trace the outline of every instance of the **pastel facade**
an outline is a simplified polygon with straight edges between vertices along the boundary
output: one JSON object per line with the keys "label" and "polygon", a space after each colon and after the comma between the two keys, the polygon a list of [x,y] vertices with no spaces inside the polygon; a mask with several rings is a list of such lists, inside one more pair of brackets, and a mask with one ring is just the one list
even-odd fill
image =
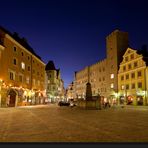
{"label": "pastel facade", "polygon": [[121,62],[118,77],[118,90],[119,102],[120,104],[125,103],[125,104],[142,105],[147,105],[148,103],[147,97],[148,93],[148,59],[145,54],[141,54],[136,50],[129,48],[128,48],[123,56],[123,61]]}
{"label": "pastel facade", "polygon": [[12,34],[3,28],[0,27],[0,75],[1,83],[0,88],[1,86],[0,97],[0,106],[15,106],[22,105],[35,104],[39,104],[44,102],[45,88],[45,64],[40,58],[28,44],[26,40],[23,38],[21,39],[16,33]]}

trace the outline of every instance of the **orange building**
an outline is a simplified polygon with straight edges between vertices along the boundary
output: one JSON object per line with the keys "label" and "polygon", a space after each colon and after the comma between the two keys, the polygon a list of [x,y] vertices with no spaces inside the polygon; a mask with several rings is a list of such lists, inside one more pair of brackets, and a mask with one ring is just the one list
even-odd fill
{"label": "orange building", "polygon": [[0,27],[0,81],[1,79],[0,86],[0,106],[16,106],[20,105],[37,104],[44,103],[45,81],[45,64],[29,45],[26,40],[27,39],[21,38],[19,37],[17,33],[12,34],[8,31],[2,27]]}

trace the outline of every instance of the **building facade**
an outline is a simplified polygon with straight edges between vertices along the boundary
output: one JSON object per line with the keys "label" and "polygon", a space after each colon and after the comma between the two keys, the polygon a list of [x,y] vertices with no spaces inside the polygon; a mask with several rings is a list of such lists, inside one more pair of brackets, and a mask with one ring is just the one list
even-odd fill
{"label": "building facade", "polygon": [[46,69],[47,84],[46,89],[46,93],[49,100],[49,102],[50,102],[54,103],[59,101],[60,100],[64,99],[65,95],[64,88],[64,83],[62,79],[61,78],[60,69],[56,69],[54,64],[53,61],[49,61],[47,65],[46,66],[45,71]]}
{"label": "building facade", "polygon": [[1,80],[0,87],[0,106],[15,106],[33,104],[39,104],[44,102],[45,90],[45,65],[41,58],[37,55],[24,38],[20,38],[16,33],[13,34],[8,31],[2,27],[0,27],[0,82]]}
{"label": "building facade", "polygon": [[99,94],[103,97],[101,98],[107,98],[111,100],[116,99],[117,99],[118,85],[118,73],[119,65],[122,60],[122,57],[128,46],[128,33],[117,30],[116,30],[106,37],[106,58],[101,61],[99,61],[96,63],[92,65],[88,66],[81,70],[76,72],[75,74],[74,83],[74,97],[81,98],[85,98],[86,84],[88,82],[90,82],[92,87],[92,95],[95,96]]}
{"label": "building facade", "polygon": [[[123,61],[121,62],[119,71],[118,76],[118,88],[119,102],[120,104],[125,103],[125,104],[142,105],[146,105],[148,104],[147,99],[148,89],[148,55],[147,55],[142,52],[129,48],[128,48],[123,56]],[[147,57],[145,57],[146,55]]]}

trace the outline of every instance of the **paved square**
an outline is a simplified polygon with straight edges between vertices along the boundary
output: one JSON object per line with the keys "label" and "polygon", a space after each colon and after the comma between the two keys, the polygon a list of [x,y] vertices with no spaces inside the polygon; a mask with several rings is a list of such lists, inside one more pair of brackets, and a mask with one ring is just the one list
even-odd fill
{"label": "paved square", "polygon": [[148,142],[148,107],[130,107],[126,106],[125,108],[117,107],[101,110],[86,110],[80,109],[76,107],[72,108],[64,106],[60,107],[56,105],[48,105],[44,106],[40,105],[40,106],[27,107],[9,108],[0,108],[0,142]]}

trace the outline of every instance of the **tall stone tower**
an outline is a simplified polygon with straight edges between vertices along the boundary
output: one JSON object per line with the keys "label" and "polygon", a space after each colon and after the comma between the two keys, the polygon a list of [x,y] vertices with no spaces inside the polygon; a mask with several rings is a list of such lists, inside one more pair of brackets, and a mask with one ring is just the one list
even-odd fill
{"label": "tall stone tower", "polygon": [[107,55],[107,65],[108,81],[107,79],[108,86],[107,90],[108,94],[108,96],[115,96],[118,91],[118,73],[119,65],[122,60],[122,57],[127,48],[128,48],[129,44],[128,38],[128,34],[127,32],[123,32],[118,30],[116,30],[111,33],[111,34],[106,37],[106,41]]}

